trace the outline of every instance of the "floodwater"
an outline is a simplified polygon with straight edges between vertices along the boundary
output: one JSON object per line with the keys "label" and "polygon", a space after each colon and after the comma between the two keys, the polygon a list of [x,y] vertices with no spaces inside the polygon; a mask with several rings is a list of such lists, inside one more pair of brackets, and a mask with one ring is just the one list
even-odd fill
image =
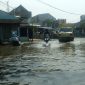
{"label": "floodwater", "polygon": [[8,45],[4,46],[0,46],[0,85],[85,85],[85,38],[74,38],[76,39],[72,42],[64,43],[59,43],[57,39],[53,40],[51,40],[48,44],[47,46],[44,41],[40,40],[37,40],[32,43],[27,43],[18,47],[14,46],[10,46]]}

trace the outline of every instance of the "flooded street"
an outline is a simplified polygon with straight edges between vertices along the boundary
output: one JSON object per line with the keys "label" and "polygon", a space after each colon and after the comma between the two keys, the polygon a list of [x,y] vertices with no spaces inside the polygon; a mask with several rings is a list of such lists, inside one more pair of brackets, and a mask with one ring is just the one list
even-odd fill
{"label": "flooded street", "polygon": [[0,85],[85,85],[85,38],[74,38],[76,39],[72,42],[66,43],[59,43],[59,41],[57,39],[53,40],[50,41],[48,46],[41,40],[37,40],[32,43],[29,43],[18,47],[8,46],[0,46]]}

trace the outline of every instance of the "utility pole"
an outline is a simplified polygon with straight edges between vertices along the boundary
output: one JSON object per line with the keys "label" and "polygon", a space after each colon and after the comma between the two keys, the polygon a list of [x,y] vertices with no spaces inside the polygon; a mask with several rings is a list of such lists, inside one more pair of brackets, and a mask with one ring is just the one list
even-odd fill
{"label": "utility pole", "polygon": [[7,11],[9,14],[9,1],[7,1]]}

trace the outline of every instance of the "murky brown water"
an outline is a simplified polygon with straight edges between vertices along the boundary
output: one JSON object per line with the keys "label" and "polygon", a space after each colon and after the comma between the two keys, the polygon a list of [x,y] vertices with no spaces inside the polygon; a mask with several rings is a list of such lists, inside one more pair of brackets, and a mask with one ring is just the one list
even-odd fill
{"label": "murky brown water", "polygon": [[75,38],[75,41],[68,43],[59,43],[58,40],[54,40],[50,41],[48,46],[42,41],[40,41],[40,40],[33,43],[28,44],[17,47],[9,46],[0,46],[0,85],[85,85],[85,80],[84,82],[85,76],[85,38]]}

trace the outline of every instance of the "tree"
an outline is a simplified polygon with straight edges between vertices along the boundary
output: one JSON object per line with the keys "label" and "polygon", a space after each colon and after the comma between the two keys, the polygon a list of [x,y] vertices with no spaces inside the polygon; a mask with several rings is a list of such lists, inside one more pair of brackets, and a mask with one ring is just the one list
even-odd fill
{"label": "tree", "polygon": [[42,23],[43,26],[46,26],[51,27],[53,22],[53,20],[47,19],[48,20],[44,20]]}
{"label": "tree", "polygon": [[74,28],[76,26],[72,23],[63,23],[59,24],[58,28],[59,26],[59,28],[64,27],[70,27]]}

